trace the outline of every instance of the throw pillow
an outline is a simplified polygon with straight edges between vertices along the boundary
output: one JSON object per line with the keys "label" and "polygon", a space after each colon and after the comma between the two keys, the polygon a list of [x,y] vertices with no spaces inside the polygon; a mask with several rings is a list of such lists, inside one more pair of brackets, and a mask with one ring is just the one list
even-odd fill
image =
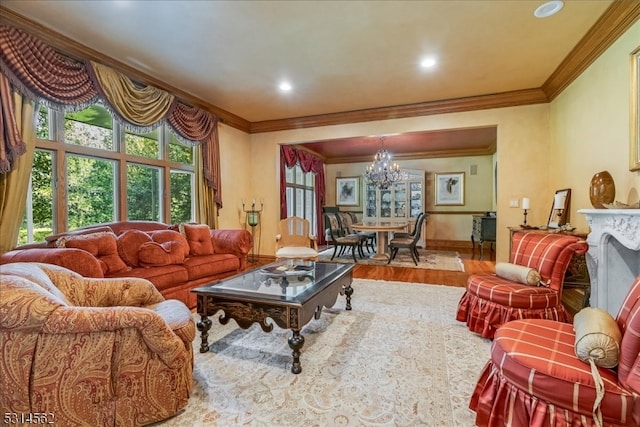
{"label": "throw pillow", "polygon": [[147,242],[142,244],[139,251],[138,256],[140,263],[143,267],[161,266],[184,263],[184,252],[181,242],[173,240],[162,243],[154,242]]}
{"label": "throw pillow", "polygon": [[180,224],[180,232],[186,239],[190,248],[190,255],[194,256],[215,254],[214,253],[213,245],[211,239],[211,232],[209,227],[205,224]]}
{"label": "throw pillow", "polygon": [[100,232],[89,234],[66,236],[57,241],[57,247],[75,248],[87,251],[97,258],[101,265],[105,276],[115,274],[127,270],[128,268],[124,261],[120,257],[118,252],[116,235],[112,232]]}
{"label": "throw pillow", "polygon": [[527,285],[536,286],[540,284],[541,280],[541,276],[535,269],[528,267],[510,263],[502,262],[498,262],[496,265],[496,274],[500,277]]}
{"label": "throw pillow", "polygon": [[118,253],[125,263],[132,267],[140,267],[140,261],[138,255],[141,246],[142,244],[153,241],[150,235],[142,231],[134,229],[123,231],[117,238]]}
{"label": "throw pillow", "polygon": [[189,244],[184,236],[177,231],[169,230],[157,230],[149,232],[149,234],[154,242],[163,243],[170,241],[174,241],[182,247],[184,254],[184,258],[189,258],[190,249]]}
{"label": "throw pillow", "polygon": [[620,344],[622,340],[622,335],[618,325],[614,318],[606,311],[602,309],[588,307],[579,311],[574,318],[575,342],[575,352],[578,358],[582,361],[588,363],[590,359],[598,366],[608,368],[614,368],[618,364],[620,348]]}

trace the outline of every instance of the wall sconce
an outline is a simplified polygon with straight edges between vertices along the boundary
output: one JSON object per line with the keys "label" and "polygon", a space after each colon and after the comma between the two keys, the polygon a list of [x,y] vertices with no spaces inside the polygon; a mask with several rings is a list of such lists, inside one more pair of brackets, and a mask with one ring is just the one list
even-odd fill
{"label": "wall sconce", "polygon": [[527,210],[530,209],[530,199],[525,197],[526,198],[522,198],[521,205],[522,210],[523,208],[524,220],[523,225],[526,226],[527,224]]}
{"label": "wall sconce", "polygon": [[243,210],[246,214],[247,224],[251,227],[252,241],[252,245],[250,261],[251,263],[255,263],[257,259],[255,255],[255,228],[259,223],[260,214],[263,209],[263,200],[261,200],[259,209],[256,209],[256,201],[254,197],[251,205],[251,209],[246,210],[244,198],[242,201],[242,206]]}

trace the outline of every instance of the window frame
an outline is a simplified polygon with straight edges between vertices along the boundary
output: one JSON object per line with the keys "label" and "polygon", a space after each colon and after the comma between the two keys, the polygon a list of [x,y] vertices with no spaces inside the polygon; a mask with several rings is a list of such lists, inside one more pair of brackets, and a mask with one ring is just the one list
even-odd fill
{"label": "window frame", "polygon": [[[114,205],[115,213],[115,221],[123,221],[128,219],[127,198],[127,191],[121,191],[127,186],[127,165],[132,164],[161,169],[161,190],[160,222],[171,223],[171,171],[191,174],[191,221],[197,221],[197,211],[195,203],[196,189],[196,146],[185,146],[191,149],[191,164],[170,160],[170,143],[180,139],[172,141],[170,128],[166,124],[157,128],[159,159],[126,154],[125,139],[125,129],[114,117],[113,122],[113,151],[64,142],[65,113],[45,106],[47,112],[48,118],[48,139],[35,138],[35,150],[44,150],[52,153],[53,173],[52,185],[53,203],[52,233],[68,232],[66,158],[70,155],[113,161],[115,165]],[[26,243],[33,243],[33,232],[28,231],[35,224],[27,222],[27,237]],[[29,203],[32,192],[30,179],[26,204]],[[33,206],[26,205],[25,215]],[[97,103],[100,107],[105,108],[103,104]]]}
{"label": "window frame", "polygon": [[[310,224],[310,229],[313,234],[317,228],[317,215],[316,202],[317,198],[316,191],[316,177],[314,172],[304,172],[297,162],[292,168],[287,167],[285,172],[290,171],[293,182],[289,179],[288,173],[285,173],[285,190],[288,216],[297,216],[308,220]],[[311,212],[307,212],[307,195],[310,190],[311,197]],[[299,204],[302,207],[303,215],[297,215],[296,208]],[[297,197],[298,191],[301,191],[303,200],[298,204]],[[301,182],[297,182],[299,177]],[[312,181],[310,185],[306,183]],[[314,179],[309,180],[310,176]]]}

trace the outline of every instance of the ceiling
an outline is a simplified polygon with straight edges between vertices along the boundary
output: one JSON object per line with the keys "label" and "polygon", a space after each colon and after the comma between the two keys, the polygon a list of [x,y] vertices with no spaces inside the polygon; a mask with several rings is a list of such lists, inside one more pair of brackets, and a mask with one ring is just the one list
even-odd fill
{"label": "ceiling", "polygon": [[[194,104],[209,107],[224,122],[251,132],[316,125],[380,119],[380,113],[392,118],[410,115],[417,110],[434,107],[444,113],[452,102],[460,105],[494,99],[525,103],[548,102],[552,90],[561,84],[552,79],[568,56],[612,4],[610,0],[566,0],[560,13],[540,20],[532,13],[543,1],[472,0],[468,1],[167,1],[81,1],[2,0],[3,23],[11,15],[9,23],[25,23],[54,46],[107,64],[142,82],[159,86]],[[495,128],[435,132],[386,137],[398,153],[448,149],[471,150],[495,146]],[[371,137],[336,141],[334,150],[316,144],[315,149],[331,158],[364,156],[372,151]],[[422,69],[418,62],[428,56],[438,61],[433,68]],[[280,93],[277,85],[285,78],[293,87],[289,93]]]}

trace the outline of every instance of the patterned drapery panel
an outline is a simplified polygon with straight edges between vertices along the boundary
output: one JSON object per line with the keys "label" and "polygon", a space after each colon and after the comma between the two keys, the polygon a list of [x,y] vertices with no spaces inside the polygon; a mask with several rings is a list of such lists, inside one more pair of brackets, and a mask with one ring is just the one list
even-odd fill
{"label": "patterned drapery panel", "polygon": [[69,110],[68,106],[75,106],[74,110],[84,109],[97,100],[98,93],[91,80],[84,64],[62,56],[45,43],[23,31],[10,26],[0,25],[0,69],[18,89],[24,96],[34,100],[44,100],[54,108]]}
{"label": "patterned drapery panel", "polygon": [[23,140],[17,125],[14,108],[11,86],[6,76],[0,73],[0,121],[2,125],[2,132],[0,135],[0,173],[6,173],[10,171],[11,165],[15,159],[26,152],[26,144]]}
{"label": "patterned drapery panel", "polygon": [[[77,111],[86,108],[101,99],[126,129],[137,132],[151,130],[165,122],[173,129],[180,140],[192,146],[204,143],[205,153],[203,164],[206,185],[213,189],[217,207],[222,208],[219,157],[219,145],[217,128],[218,118],[207,111],[186,105],[176,100],[174,96],[152,86],[139,87],[125,76],[100,64],[78,62],[59,54],[44,42],[19,29],[0,24],[0,71],[7,76],[12,85],[25,96],[61,111]],[[12,156],[7,151],[5,142],[0,148],[0,159],[6,159],[11,163]],[[5,113],[2,120],[9,118]]]}

